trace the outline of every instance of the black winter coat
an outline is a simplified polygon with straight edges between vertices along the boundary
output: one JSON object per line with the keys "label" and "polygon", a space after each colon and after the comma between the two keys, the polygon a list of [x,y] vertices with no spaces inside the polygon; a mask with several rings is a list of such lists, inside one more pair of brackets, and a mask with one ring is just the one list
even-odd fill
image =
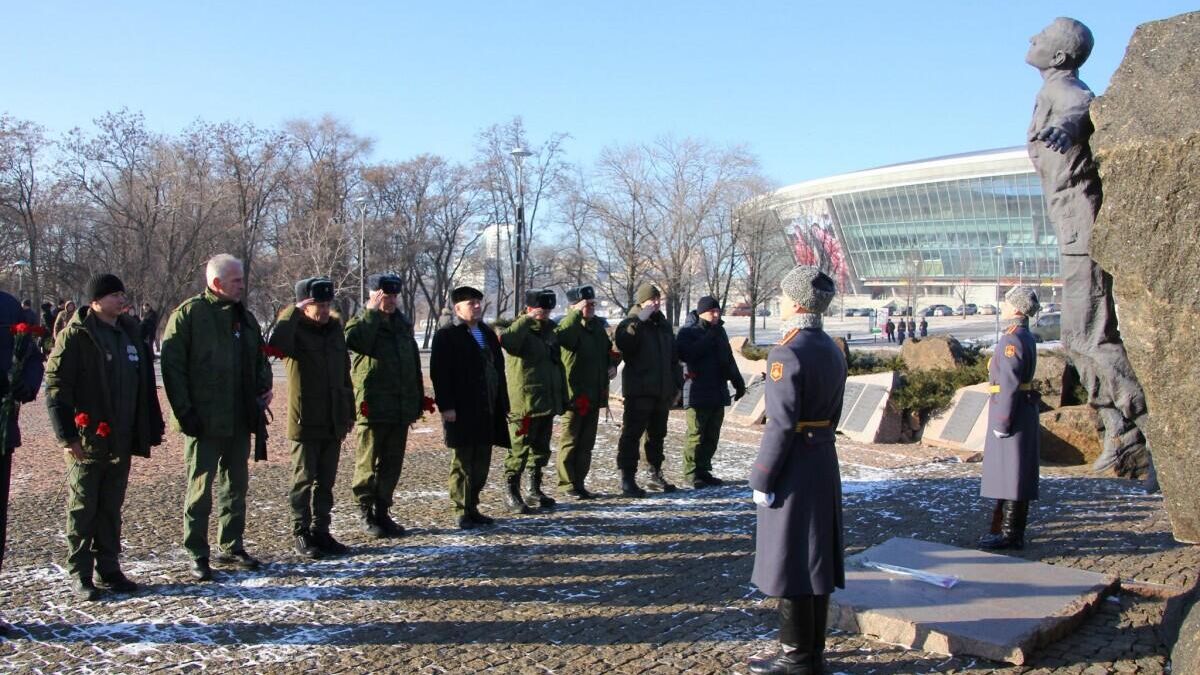
{"label": "black winter coat", "polygon": [[712,325],[699,317],[694,310],[687,314],[685,324],[676,335],[676,351],[685,364],[683,395],[683,407],[710,408],[729,406],[731,401],[727,383],[732,384],[737,392],[744,393],[745,383],[734,359],[728,337],[722,321]]}
{"label": "black winter coat", "polygon": [[488,413],[484,354],[470,333],[466,323],[456,319],[453,323],[437,330],[433,339],[430,361],[430,374],[438,410],[444,412],[452,409],[457,416],[454,422],[443,421],[445,444],[453,449],[479,445],[510,447],[507,419],[510,408],[505,377],[504,360],[499,340],[492,328],[483,322],[479,323],[499,379],[494,409]]}

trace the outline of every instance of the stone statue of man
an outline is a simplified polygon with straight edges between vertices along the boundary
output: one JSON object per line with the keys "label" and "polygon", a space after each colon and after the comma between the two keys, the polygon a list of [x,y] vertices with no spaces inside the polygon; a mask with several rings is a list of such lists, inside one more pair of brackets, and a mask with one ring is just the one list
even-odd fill
{"label": "stone statue of man", "polygon": [[1121,475],[1140,478],[1146,474],[1151,460],[1142,431],[1147,411],[1144,393],[1130,364],[1118,329],[1110,275],[1089,256],[1089,245],[1094,222],[1102,200],[1101,181],[1088,143],[1094,129],[1088,110],[1094,94],[1078,77],[1078,69],[1090,55],[1094,42],[1090,29],[1077,20],[1059,17],[1031,39],[1026,62],[1040,71],[1044,81],[1037,97],[1026,146],[1041,180],[1050,218],[1057,229],[1063,279],[1062,342],[1104,427],[1104,451],[1094,467],[1099,470],[1113,468]]}

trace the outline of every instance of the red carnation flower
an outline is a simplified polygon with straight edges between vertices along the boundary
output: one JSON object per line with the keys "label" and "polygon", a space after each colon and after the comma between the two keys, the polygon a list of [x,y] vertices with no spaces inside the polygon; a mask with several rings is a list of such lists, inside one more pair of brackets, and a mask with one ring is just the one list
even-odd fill
{"label": "red carnation flower", "polygon": [[261,351],[269,358],[284,359],[285,355],[281,350],[271,345],[267,344],[261,347]]}
{"label": "red carnation flower", "polygon": [[526,415],[520,420],[520,425],[516,433],[517,436],[524,436],[528,434],[530,428],[532,416]]}
{"label": "red carnation flower", "polygon": [[431,414],[435,412],[436,410],[435,402],[433,398],[427,396],[423,396],[422,401],[422,407],[423,411]]}
{"label": "red carnation flower", "polygon": [[585,394],[581,394],[577,396],[575,404],[575,411],[580,416],[587,416],[590,411],[590,398]]}
{"label": "red carnation flower", "polygon": [[101,422],[97,425],[96,434],[101,438],[107,438],[110,433],[110,425],[106,422]]}
{"label": "red carnation flower", "polygon": [[367,402],[364,401],[360,403],[359,409],[359,413],[362,418],[366,418],[369,417],[368,410],[369,410]]}
{"label": "red carnation flower", "polygon": [[90,423],[90,419],[87,413],[81,412],[75,416],[74,420],[77,427],[82,428],[86,428]]}
{"label": "red carnation flower", "polygon": [[21,335],[29,333],[30,328],[29,324],[24,322],[20,322],[12,326],[10,330],[15,335]]}

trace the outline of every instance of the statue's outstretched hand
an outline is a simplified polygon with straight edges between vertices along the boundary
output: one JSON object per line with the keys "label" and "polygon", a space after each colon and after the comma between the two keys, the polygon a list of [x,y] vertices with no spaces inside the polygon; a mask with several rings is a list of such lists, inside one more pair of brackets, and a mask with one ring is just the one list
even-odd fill
{"label": "statue's outstretched hand", "polygon": [[1074,140],[1068,133],[1057,127],[1050,126],[1042,130],[1035,135],[1034,140],[1039,140],[1044,142],[1047,147],[1060,153],[1064,153],[1074,144]]}

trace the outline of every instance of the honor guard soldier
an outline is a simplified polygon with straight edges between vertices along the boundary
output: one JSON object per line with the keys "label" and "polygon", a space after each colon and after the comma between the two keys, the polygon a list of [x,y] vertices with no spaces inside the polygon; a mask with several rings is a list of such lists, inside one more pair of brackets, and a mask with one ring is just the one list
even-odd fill
{"label": "honor guard soldier", "polygon": [[592,286],[586,285],[568,289],[569,310],[556,329],[562,352],[562,359],[566,374],[567,392],[570,404],[564,415],[558,454],[558,488],[574,499],[590,499],[595,496],[585,488],[585,480],[590,470],[592,455],[596,439],[600,409],[608,407],[609,383],[615,375],[619,358],[614,355],[604,320],[596,316],[595,292]]}
{"label": "honor guard soldier", "polygon": [[615,342],[626,364],[622,376],[624,402],[622,428],[618,444],[617,462],[621,475],[622,495],[630,497],[644,497],[646,493],[635,481],[639,459],[639,444],[645,435],[645,452],[648,469],[647,486],[663,492],[673,492],[676,488],[662,475],[663,449],[670,409],[678,397],[683,381],[671,324],[660,310],[661,294],[656,286],[646,283],[637,288],[634,305],[615,331]]}
{"label": "honor guard soldier", "polygon": [[1038,498],[1040,442],[1039,394],[1031,387],[1037,360],[1036,342],[1028,327],[1028,322],[1041,308],[1035,291],[1027,286],[1016,286],[1007,293],[1001,308],[1002,316],[1008,323],[988,364],[990,396],[980,496],[996,500],[990,532],[979,539],[979,546],[984,549],[1023,549],[1029,502]]}
{"label": "honor guard soldier", "polygon": [[683,405],[687,413],[688,435],[683,454],[684,476],[697,488],[722,485],[723,481],[712,475],[712,459],[716,451],[726,407],[731,403],[729,384],[735,388],[734,401],[745,395],[745,383],[733,356],[728,336],[724,328],[720,308],[715,298],[703,295],[676,337],[677,350],[686,367],[683,390]]}
{"label": "honor guard soldier", "polygon": [[389,515],[395,489],[401,476],[409,427],[421,417],[424,398],[424,385],[413,325],[397,305],[402,281],[394,275],[381,274],[368,277],[370,294],[364,311],[349,322],[345,331],[346,343],[351,351],[359,443],[357,449],[352,491],[357,501],[363,530],[377,538],[403,536],[406,530]]}
{"label": "honor guard soldier", "polygon": [[[9,493],[14,450],[21,445],[19,422],[20,404],[32,402],[38,393],[43,377],[43,360],[34,335],[30,334],[21,337],[16,328],[22,323],[29,325],[29,318],[23,311],[17,299],[8,293],[0,291],[0,372],[5,373],[0,379],[0,400],[12,398],[10,413],[6,416],[0,415],[0,423],[7,426],[2,429],[4,442],[0,444],[0,567],[2,567],[6,542]],[[0,637],[7,637],[12,627],[0,618]],[[19,373],[13,373],[14,366],[19,366]]]}
{"label": "honor guard soldier", "polygon": [[[526,312],[503,331],[500,342],[506,354],[505,363],[510,406],[509,419],[509,437],[512,445],[505,459],[506,505],[511,513],[530,514],[529,505],[552,509],[556,502],[542,491],[542,471],[549,462],[551,454],[550,444],[554,418],[566,409],[567,386],[555,324],[547,316],[556,304],[556,294],[551,289],[532,289],[525,293]],[[527,500],[523,500],[520,491],[521,474],[528,467]]]}
{"label": "honor guard soldier", "polygon": [[324,277],[302,279],[295,285],[296,303],[281,312],[268,343],[283,356],[288,381],[287,436],[291,442],[292,484],[290,492],[293,543],[297,553],[310,558],[347,553],[348,548],[332,537],[330,528],[333,493],[342,442],[354,423],[353,400],[349,358],[341,320],[331,312],[334,295],[333,281]]}
{"label": "honor guard soldier", "polygon": [[118,593],[136,592],[138,586],[124,575],[119,566],[122,515],[132,455],[149,457],[151,447],[162,443],[165,426],[158,399],[151,355],[136,319],[124,313],[127,302],[123,283],[113,274],[99,274],[89,281],[86,292],[91,304],[78,310],[63,330],[48,361],[46,376],[46,404],[56,437],[66,450],[68,496],[66,526],[68,550],[66,565],[76,598],[91,601],[101,596],[92,575],[98,573],[100,584]]}
{"label": "honor guard soldier", "polygon": [[184,547],[192,558],[191,576],[200,581],[212,580],[208,531],[214,481],[218,484],[218,552],[213,560],[253,571],[261,566],[244,548],[250,438],[273,397],[273,378],[258,321],[242,302],[245,285],[242,261],[225,253],[209,259],[206,268],[206,291],[184,301],[169,317],[162,339],[160,358],[164,388],[173,411],[173,426],[184,434],[187,481],[184,521]]}
{"label": "honor guard soldier", "polygon": [[479,495],[487,479],[493,445],[509,448],[507,421],[509,406],[503,356],[499,341],[493,330],[482,321],[482,293],[473,287],[462,286],[453,290],[451,296],[455,312],[453,322],[435,332],[431,354],[430,371],[437,407],[441,411],[445,441],[452,453],[449,489],[459,528],[466,529],[495,522],[478,511]]}
{"label": "honor guard soldier", "polygon": [[822,315],[836,294],[834,280],[814,267],[800,266],[785,275],[780,288],[796,312],[786,336],[769,352],[765,394],[767,423],[749,480],[757,507],[756,550],[752,581],[764,594],[778,598],[780,648],[775,658],[751,660],[750,671],[756,673],[822,673],[828,600],[835,587],[844,588],[841,482],[834,435],[841,413],[847,366],[843,353],[822,328]]}

